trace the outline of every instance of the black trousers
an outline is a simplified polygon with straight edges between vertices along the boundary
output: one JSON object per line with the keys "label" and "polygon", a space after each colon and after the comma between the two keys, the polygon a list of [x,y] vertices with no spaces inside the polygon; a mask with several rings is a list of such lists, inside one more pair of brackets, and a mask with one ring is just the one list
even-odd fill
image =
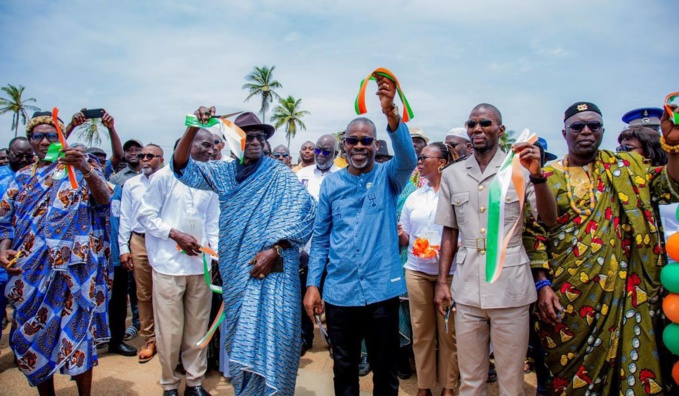
{"label": "black trousers", "polygon": [[309,346],[313,345],[314,333],[314,324],[306,313],[306,311],[303,305],[303,300],[307,290],[308,265],[309,255],[303,251],[300,254],[300,268],[299,273],[302,299],[301,310],[302,313],[301,318],[301,335],[303,343]]}
{"label": "black trousers", "polygon": [[111,332],[110,346],[118,346],[123,340],[124,334],[126,329],[127,305],[128,273],[122,266],[114,267],[114,277],[111,295],[108,307],[110,334]]}
{"label": "black trousers", "polygon": [[397,395],[399,384],[397,373],[397,366],[399,347],[399,301],[397,297],[365,306],[353,307],[336,306],[326,302],[326,320],[329,336],[333,347],[334,359],[334,385],[335,395],[342,396],[359,396],[359,384],[358,367],[361,355],[361,342],[365,337],[369,363],[373,371],[373,394],[377,396]]}

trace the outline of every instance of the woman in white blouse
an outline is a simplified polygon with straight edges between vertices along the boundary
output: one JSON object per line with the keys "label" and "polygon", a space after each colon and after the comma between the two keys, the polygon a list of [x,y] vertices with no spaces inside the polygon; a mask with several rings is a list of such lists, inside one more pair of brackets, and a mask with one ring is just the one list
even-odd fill
{"label": "woman in white blouse", "polygon": [[[446,327],[445,318],[438,314],[434,302],[434,293],[438,275],[438,247],[441,241],[442,227],[434,223],[438,200],[442,169],[457,159],[457,155],[452,147],[436,141],[425,147],[418,159],[417,169],[422,177],[428,180],[428,183],[411,194],[405,202],[400,219],[399,236],[399,243],[404,246],[408,245],[408,259],[405,265],[406,281],[410,305],[411,321],[413,332],[413,346],[418,382],[418,396],[432,395],[432,390],[437,382],[442,389],[442,395],[454,395],[454,391],[458,386],[458,369],[453,317],[451,314]],[[455,266],[454,262],[449,275],[454,275]],[[436,348],[438,336],[438,363]]]}

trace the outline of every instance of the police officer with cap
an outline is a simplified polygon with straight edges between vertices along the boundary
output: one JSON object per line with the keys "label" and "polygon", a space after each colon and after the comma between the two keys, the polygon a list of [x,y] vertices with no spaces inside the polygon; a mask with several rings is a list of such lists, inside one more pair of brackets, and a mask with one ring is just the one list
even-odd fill
{"label": "police officer with cap", "polygon": [[631,126],[641,126],[648,127],[657,131],[660,132],[660,119],[664,110],[658,108],[649,107],[647,108],[640,108],[632,110],[624,114],[621,120]]}

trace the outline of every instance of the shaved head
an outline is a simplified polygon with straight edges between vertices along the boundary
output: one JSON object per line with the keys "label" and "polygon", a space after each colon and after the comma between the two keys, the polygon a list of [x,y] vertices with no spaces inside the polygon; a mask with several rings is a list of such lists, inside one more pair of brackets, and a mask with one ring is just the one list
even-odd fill
{"label": "shaved head", "polygon": [[474,112],[478,110],[484,110],[491,113],[495,115],[496,119],[495,120],[500,126],[502,123],[502,116],[500,111],[494,105],[486,103],[483,103],[478,105],[473,108],[472,112]]}

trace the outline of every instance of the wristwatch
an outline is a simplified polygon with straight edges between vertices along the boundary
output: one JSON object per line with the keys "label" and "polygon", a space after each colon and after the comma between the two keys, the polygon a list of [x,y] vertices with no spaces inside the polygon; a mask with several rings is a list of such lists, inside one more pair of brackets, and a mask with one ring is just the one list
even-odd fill
{"label": "wristwatch", "polygon": [[274,245],[273,248],[275,249],[278,256],[278,257],[282,257],[283,255],[283,249],[282,247],[278,245]]}
{"label": "wristwatch", "polygon": [[384,114],[388,116],[397,116],[399,115],[399,111],[398,106],[392,103],[392,107],[391,110],[383,111]]}

